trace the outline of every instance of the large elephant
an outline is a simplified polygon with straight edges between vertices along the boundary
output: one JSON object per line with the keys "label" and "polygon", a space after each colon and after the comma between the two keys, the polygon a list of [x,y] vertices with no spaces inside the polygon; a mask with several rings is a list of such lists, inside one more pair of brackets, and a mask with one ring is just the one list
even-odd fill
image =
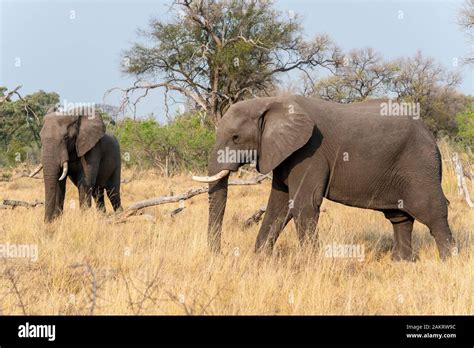
{"label": "large elephant", "polygon": [[45,222],[49,222],[59,215],[63,209],[67,176],[79,190],[80,208],[91,207],[91,196],[95,198],[96,205],[99,210],[105,211],[104,198],[104,189],[107,194],[115,211],[121,209],[120,189],[121,163],[120,148],[117,140],[112,135],[106,134],[104,123],[97,112],[59,112],[52,109],[44,118],[44,124],[40,133],[42,147],[41,164],[31,176],[43,169],[44,173],[45,197]]}
{"label": "large elephant", "polygon": [[447,220],[447,201],[441,187],[441,156],[434,137],[425,127],[419,117],[395,116],[383,116],[382,105],[388,100],[374,100],[346,105],[298,96],[258,98],[237,103],[230,107],[220,122],[217,132],[217,142],[209,157],[208,177],[193,177],[198,181],[209,182],[209,213],[208,236],[210,246],[213,251],[220,251],[222,225],[227,196],[228,174],[243,164],[242,156],[223,156],[233,152],[255,151],[257,155],[257,170],[264,174],[273,171],[272,187],[265,216],[256,241],[255,251],[271,251],[280,233],[290,219],[294,219],[300,244],[316,242],[316,227],[323,198],[350,206],[381,211],[393,225],[394,237],[393,260],[413,260],[411,241],[413,224],[415,219],[428,226],[443,259],[457,251]]}

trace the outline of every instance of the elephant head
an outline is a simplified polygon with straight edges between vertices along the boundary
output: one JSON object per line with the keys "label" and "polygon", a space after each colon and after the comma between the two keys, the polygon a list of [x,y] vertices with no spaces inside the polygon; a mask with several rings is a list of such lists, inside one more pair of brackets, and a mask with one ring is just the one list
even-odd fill
{"label": "elephant head", "polygon": [[221,120],[217,130],[217,139],[216,144],[210,154],[207,177],[193,177],[197,181],[209,183],[209,203],[208,242],[212,251],[216,252],[220,251],[222,225],[227,197],[228,176],[231,171],[235,171],[250,158],[255,159],[252,154],[256,153],[256,161],[257,169],[260,173],[265,174],[273,170],[294,152],[307,143],[311,136],[314,128],[314,123],[304,110],[297,97],[274,97],[272,98],[258,98],[237,103],[230,107]]}
{"label": "elephant head", "polygon": [[50,222],[63,210],[64,198],[65,182],[68,170],[68,163],[77,159],[83,156],[94,147],[97,142],[102,138],[105,133],[105,126],[102,120],[97,113],[71,112],[66,112],[50,111],[44,118],[44,123],[40,133],[42,147],[41,162],[44,173],[45,197],[45,221]]}

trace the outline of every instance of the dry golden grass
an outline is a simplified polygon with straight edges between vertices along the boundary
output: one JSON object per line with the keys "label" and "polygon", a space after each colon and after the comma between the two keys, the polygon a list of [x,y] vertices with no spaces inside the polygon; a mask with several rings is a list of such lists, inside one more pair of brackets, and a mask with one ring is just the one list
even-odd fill
{"label": "dry golden grass", "polygon": [[[47,230],[43,223],[43,208],[0,210],[0,243],[37,244],[40,258],[35,262],[24,259],[0,259],[0,311],[8,314],[275,314],[474,314],[474,270],[472,233],[474,229],[474,214],[457,195],[452,169],[447,164],[443,186],[450,201],[449,216],[450,225],[461,250],[460,255],[444,263],[439,260],[434,242],[425,226],[416,222],[414,232],[414,247],[419,256],[417,263],[391,262],[390,253],[392,235],[391,226],[381,213],[352,208],[325,201],[318,228],[321,244],[359,244],[365,247],[364,260],[325,257],[323,248],[316,252],[299,247],[292,222],[282,234],[272,256],[254,255],[253,248],[259,225],[245,229],[242,224],[257,208],[267,201],[270,185],[268,181],[258,186],[231,187],[224,225],[223,254],[216,256],[208,252],[206,236],[207,216],[207,195],[201,195],[186,202],[186,209],[172,219],[165,214],[179,205],[175,204],[146,209],[146,213],[154,216],[153,222],[137,217],[124,224],[115,225],[94,209],[84,212],[77,209],[77,191],[69,182],[64,215]],[[122,188],[123,206],[140,200],[170,193],[179,193],[197,185],[185,175],[166,180],[151,173],[143,173]],[[42,181],[23,178],[0,184],[1,198],[26,200],[43,199]],[[132,177],[131,171],[124,171],[123,178]]]}

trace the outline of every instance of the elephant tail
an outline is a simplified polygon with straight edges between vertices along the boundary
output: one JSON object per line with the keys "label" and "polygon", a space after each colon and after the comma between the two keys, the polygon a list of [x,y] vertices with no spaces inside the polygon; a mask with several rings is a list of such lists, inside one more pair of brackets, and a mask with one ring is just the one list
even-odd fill
{"label": "elephant tail", "polygon": [[438,146],[436,146],[436,159],[439,165],[438,167],[439,169],[439,176],[440,184],[442,181],[442,171],[443,163],[441,153]]}
{"label": "elephant tail", "polygon": [[[439,177],[440,185],[442,182],[442,158],[441,153],[438,146],[436,146],[437,154],[437,158],[439,165]],[[447,206],[450,206],[450,202],[445,195],[444,197],[446,201]]]}

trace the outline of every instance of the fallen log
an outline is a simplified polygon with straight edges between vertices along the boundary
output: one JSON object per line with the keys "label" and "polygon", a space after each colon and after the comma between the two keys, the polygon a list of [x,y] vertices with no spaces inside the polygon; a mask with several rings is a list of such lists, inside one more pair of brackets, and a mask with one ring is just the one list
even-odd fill
{"label": "fallen log", "polygon": [[147,207],[164,204],[171,203],[176,203],[185,200],[189,199],[197,195],[208,192],[208,187],[201,187],[199,188],[195,188],[183,193],[177,195],[171,196],[163,196],[142,201],[137,202],[129,206],[124,213],[126,213],[130,211],[134,211],[142,209]]}
{"label": "fallen log", "polygon": [[269,174],[265,175],[262,174],[250,179],[237,179],[229,180],[228,184],[229,186],[234,185],[244,185],[242,186],[249,185],[255,185],[260,183],[264,180],[266,179],[270,179],[272,178],[268,175]]}
{"label": "fallen log", "polygon": [[33,176],[31,176],[31,174],[24,172],[16,174],[12,177],[13,180],[21,178],[27,178],[39,180],[43,180],[43,177]]}
{"label": "fallen log", "polygon": [[34,208],[39,205],[44,205],[44,203],[45,202],[36,200],[31,203],[24,201],[17,200],[3,199],[0,205],[3,209],[9,209],[5,207],[12,207],[12,209],[16,207]]}
{"label": "fallen log", "polygon": [[244,227],[247,228],[253,225],[258,223],[261,219],[263,215],[266,211],[266,205],[263,205],[253,214],[244,222]]}
{"label": "fallen log", "polygon": [[[124,219],[136,214],[141,209],[153,206],[171,203],[183,202],[181,209],[171,216],[175,215],[184,209],[184,201],[189,199],[195,196],[208,192],[208,187],[200,187],[198,188],[194,188],[183,193],[175,195],[167,196],[163,196],[142,201],[137,202],[131,205],[127,208],[121,213],[117,215],[118,222],[120,222]],[[239,179],[229,180],[228,185],[231,186],[237,186],[255,185],[259,184],[270,176],[266,175],[258,175],[257,177],[249,179]]]}
{"label": "fallen log", "polygon": [[43,180],[43,177],[31,176],[26,172],[19,172],[17,173],[12,175],[7,177],[8,176],[1,176],[0,178],[0,182],[12,182],[18,179],[25,178],[40,180]]}
{"label": "fallen log", "polygon": [[169,213],[169,215],[171,218],[175,218],[173,217],[183,211],[186,207],[182,206],[184,207],[180,207],[173,210]]}

